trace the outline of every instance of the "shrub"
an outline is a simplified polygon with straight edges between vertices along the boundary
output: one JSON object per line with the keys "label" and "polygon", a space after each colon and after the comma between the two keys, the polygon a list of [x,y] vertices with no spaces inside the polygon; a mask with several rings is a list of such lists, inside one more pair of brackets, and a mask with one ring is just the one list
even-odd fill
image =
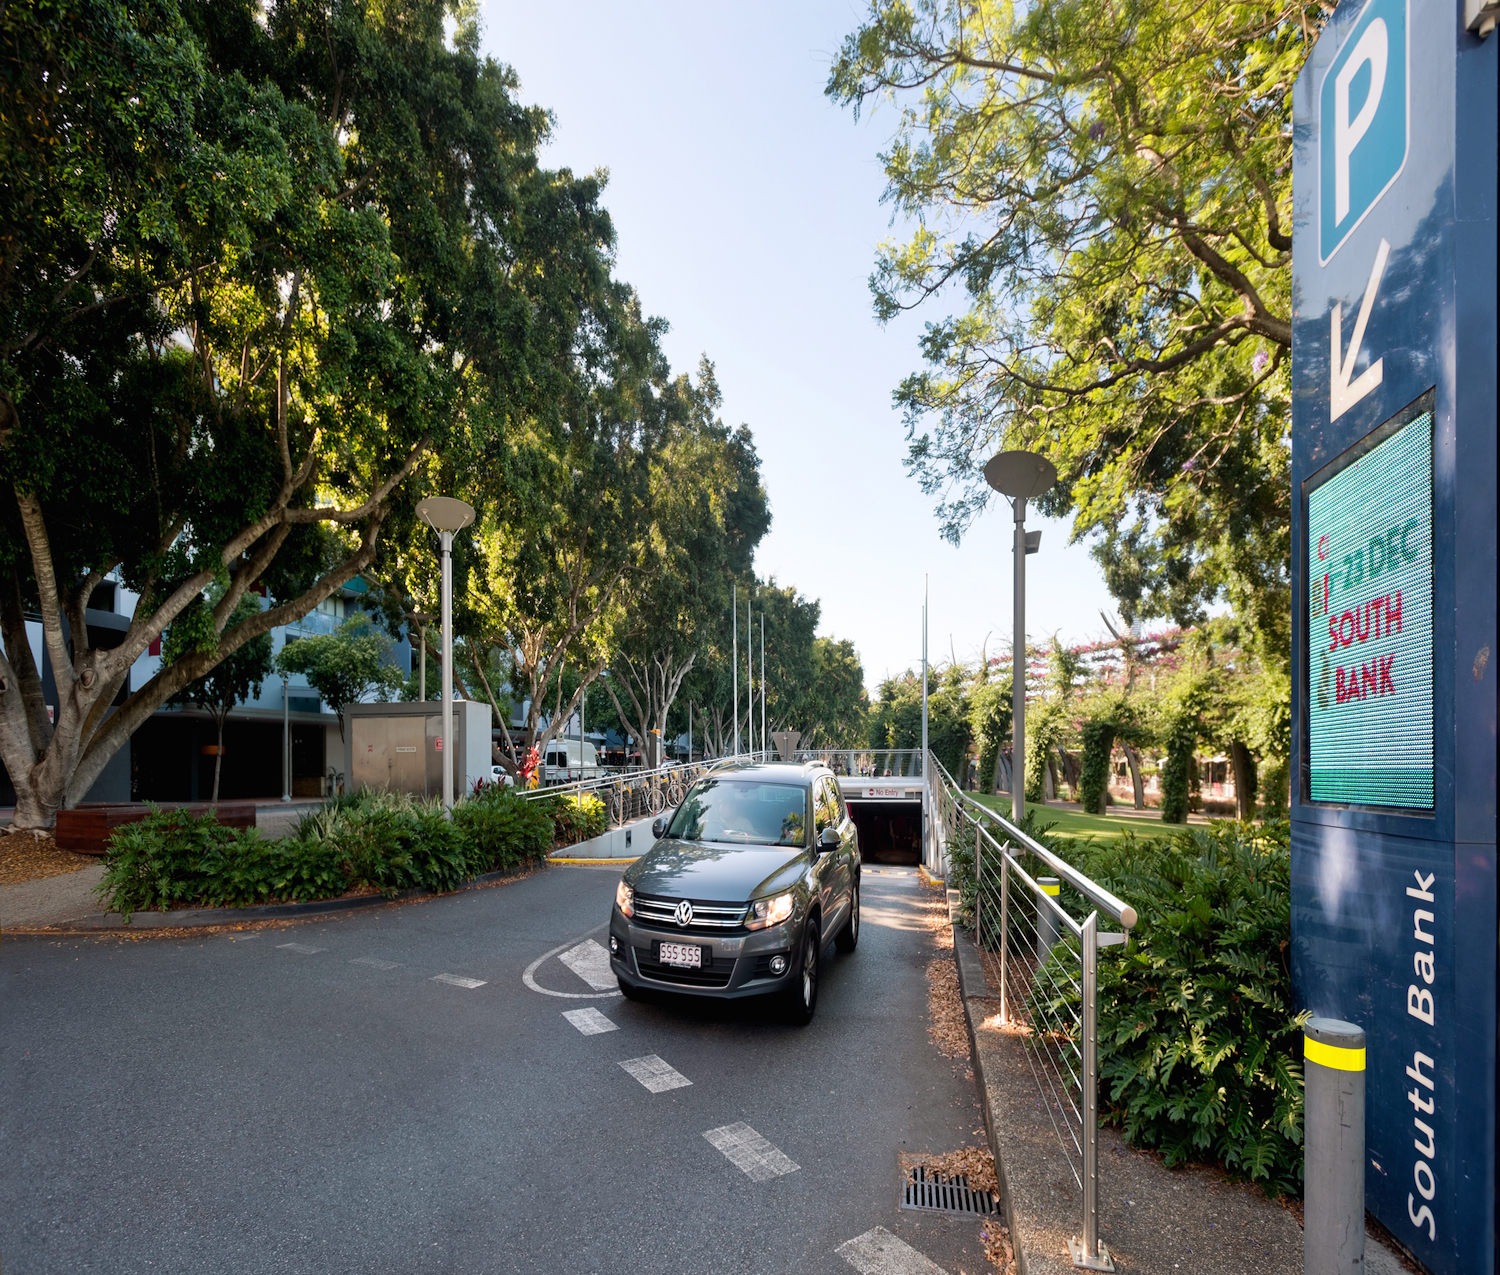
{"label": "shrub", "polygon": [[1133,1144],[1158,1148],[1168,1164],[1213,1158],[1233,1173],[1261,1183],[1270,1194],[1301,1193],[1303,1089],[1300,1015],[1293,1012],[1289,960],[1289,826],[1282,822],[1262,829],[1227,821],[1178,834],[1171,842],[1125,840],[1109,845],[1087,845],[1073,855],[1079,868],[1136,906],[1141,917],[1128,954],[1100,959],[1099,990],[1100,1100]]}
{"label": "shrub", "polygon": [[542,799],[538,802],[546,809],[553,825],[552,844],[571,845],[603,834],[607,826],[606,809],[603,799],[593,794],[582,793]]}
{"label": "shrub", "polygon": [[490,785],[474,797],[455,807],[455,823],[464,830],[465,835],[487,860],[486,870],[505,870],[544,857],[554,843],[554,824],[552,815],[544,802],[527,800],[511,789]]}
{"label": "shrub", "polygon": [[1082,751],[1079,785],[1080,801],[1085,812],[1105,814],[1108,789],[1110,758],[1116,732],[1116,723],[1107,719],[1093,719],[1084,722],[1081,729]]}
{"label": "shrub", "polygon": [[[1053,841],[1030,809],[1022,829],[1136,908],[1140,918],[1128,950],[1102,949],[1099,965],[1100,1113],[1122,1126],[1127,1142],[1159,1150],[1169,1165],[1208,1159],[1276,1194],[1301,1194],[1303,1105],[1301,1025],[1307,1015],[1293,1013],[1289,961],[1289,824],[1258,826],[1227,821],[1179,832],[1170,839],[1138,839],[1131,834],[1112,842]],[[975,892],[973,847],[950,843],[950,879],[971,917]],[[1065,889],[1060,900],[1081,920],[1086,914],[1077,896]]]}
{"label": "shrub", "polygon": [[276,901],[303,901],[336,897],[361,886],[374,887],[389,897],[409,888],[450,891],[482,872],[516,867],[544,856],[553,842],[552,815],[505,789],[494,788],[456,805],[450,821],[438,803],[370,789],[339,797],[301,818],[291,838],[267,841],[257,830],[222,827],[214,816],[151,809],[145,820],[116,829],[105,852],[106,873],[97,891],[107,906],[128,916],[137,910],[168,909],[177,904],[236,907]]}

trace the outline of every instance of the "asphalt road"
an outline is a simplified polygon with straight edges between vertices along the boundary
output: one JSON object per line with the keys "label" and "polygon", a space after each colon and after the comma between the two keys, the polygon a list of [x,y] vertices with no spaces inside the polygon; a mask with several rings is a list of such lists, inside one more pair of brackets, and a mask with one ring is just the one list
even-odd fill
{"label": "asphalt road", "polygon": [[[62,1272],[650,1272],[927,1272],[912,1254],[852,1263],[835,1250],[881,1226],[952,1275],[984,1271],[978,1221],[900,1210],[898,1154],[967,1146],[980,1122],[975,1087],[928,1043],[924,967],[934,948],[918,917],[921,889],[909,871],[866,872],[862,939],[856,954],[826,957],[819,1009],[812,1026],[792,1029],[754,1005],[640,1004],[601,994],[557,956],[592,936],[601,942],[618,871],[558,867],[502,887],[318,923],[189,940],[4,941],[0,949],[0,1268],[7,1275]],[[619,1064],[657,1058],[689,1083],[654,1093]],[[616,1028],[586,1035],[563,1014],[592,1006]]]}

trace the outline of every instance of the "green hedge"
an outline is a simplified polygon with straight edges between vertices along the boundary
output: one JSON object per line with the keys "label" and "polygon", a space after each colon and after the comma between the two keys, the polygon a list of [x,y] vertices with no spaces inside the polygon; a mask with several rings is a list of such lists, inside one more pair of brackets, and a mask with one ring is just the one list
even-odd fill
{"label": "green hedge", "polygon": [[395,794],[366,791],[339,798],[300,820],[293,837],[270,841],[257,830],[222,827],[213,816],[153,809],[144,820],[116,829],[105,852],[105,876],[97,890],[107,907],[128,916],[136,910],[166,910],[177,904],[232,907],[336,897],[362,887],[374,887],[389,897],[405,889],[451,890],[483,872],[516,868],[545,856],[553,843],[554,823],[549,811],[503,788],[491,787],[457,804],[449,821],[438,804]]}
{"label": "green hedge", "polygon": [[560,845],[571,845],[602,835],[607,830],[607,815],[604,801],[598,795],[582,793],[535,799],[534,803],[547,811],[552,821],[554,842]]}
{"label": "green hedge", "polygon": [[[1025,830],[1136,908],[1140,918],[1128,950],[1102,948],[1099,963],[1100,1109],[1134,1145],[1157,1149],[1169,1165],[1192,1161],[1216,1161],[1234,1175],[1258,1182],[1271,1194],[1301,1194],[1303,1106],[1301,1016],[1293,1010],[1289,963],[1289,827],[1284,821],[1262,826],[1225,821],[1180,832],[1168,840],[1127,836],[1111,842],[1051,842],[1029,811]],[[973,849],[950,847],[953,865],[950,883],[973,908]],[[1062,901],[1082,919],[1078,898],[1064,890]]]}
{"label": "green hedge", "polygon": [[1270,1194],[1302,1193],[1303,1094],[1301,1014],[1294,1013],[1289,964],[1289,826],[1284,822],[1263,827],[1226,821],[1180,834],[1168,842],[1124,839],[1109,845],[1086,846],[1072,855],[1076,866],[1135,906],[1141,918],[1127,955],[1102,955],[1099,981],[1100,1099],[1133,1144],[1159,1149],[1169,1165],[1211,1158],[1233,1173],[1261,1183]]}

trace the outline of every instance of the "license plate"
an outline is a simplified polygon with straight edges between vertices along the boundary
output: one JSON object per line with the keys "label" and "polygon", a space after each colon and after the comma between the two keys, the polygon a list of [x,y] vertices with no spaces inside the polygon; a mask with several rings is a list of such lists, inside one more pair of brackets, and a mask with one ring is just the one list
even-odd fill
{"label": "license plate", "polygon": [[659,961],[663,964],[687,968],[702,968],[702,948],[698,946],[662,942],[659,949]]}

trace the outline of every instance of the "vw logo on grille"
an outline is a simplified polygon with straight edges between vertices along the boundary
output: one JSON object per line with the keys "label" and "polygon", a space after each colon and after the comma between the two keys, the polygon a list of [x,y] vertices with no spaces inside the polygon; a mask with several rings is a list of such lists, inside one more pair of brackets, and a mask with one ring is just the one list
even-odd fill
{"label": "vw logo on grille", "polygon": [[693,909],[690,901],[684,899],[679,902],[675,910],[675,918],[678,925],[684,927],[690,925],[693,919]]}

